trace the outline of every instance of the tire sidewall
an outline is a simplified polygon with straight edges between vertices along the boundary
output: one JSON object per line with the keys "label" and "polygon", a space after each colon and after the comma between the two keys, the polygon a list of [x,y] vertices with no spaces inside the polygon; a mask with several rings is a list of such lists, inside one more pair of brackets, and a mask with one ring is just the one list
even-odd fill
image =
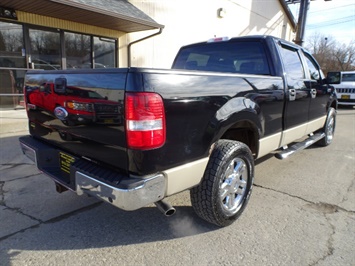
{"label": "tire sidewall", "polygon": [[[214,206],[214,212],[218,221],[224,225],[228,225],[234,222],[241,214],[244,210],[247,204],[251,194],[254,175],[254,160],[252,156],[251,152],[248,147],[244,143],[236,142],[223,157],[223,162],[218,168],[216,173],[216,177],[219,177],[214,180],[213,191],[214,202],[217,202]],[[222,205],[222,203],[219,199],[220,185],[223,180],[224,175],[231,161],[236,158],[239,158],[243,160],[247,168],[248,177],[247,179],[246,192],[242,200],[241,205],[236,213],[230,216],[226,215]]]}
{"label": "tire sidewall", "polygon": [[[323,146],[327,146],[331,144],[334,136],[336,123],[336,111],[334,108],[330,108],[326,121],[324,128],[325,137],[322,140],[321,145]],[[333,118],[332,135],[332,139],[330,139],[328,138],[329,124],[330,123]]]}
{"label": "tire sidewall", "polygon": [[[330,107],[328,111],[325,123],[323,127],[319,130],[317,132],[326,134],[325,135],[325,136],[317,142],[316,141],[316,145],[323,147],[325,147],[331,144],[333,140],[335,132],[336,124],[336,116],[337,112],[335,108],[331,107]],[[332,136],[333,136],[332,139],[329,139],[328,136],[329,131],[329,127],[328,127],[331,120],[332,119],[333,119]]]}

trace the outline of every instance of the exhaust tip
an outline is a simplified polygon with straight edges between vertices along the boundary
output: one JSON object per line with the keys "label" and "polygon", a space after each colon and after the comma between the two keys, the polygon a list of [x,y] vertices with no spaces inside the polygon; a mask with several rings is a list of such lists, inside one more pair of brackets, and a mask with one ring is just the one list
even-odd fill
{"label": "exhaust tip", "polygon": [[168,203],[162,200],[161,200],[157,202],[155,202],[155,204],[160,211],[166,216],[172,216],[174,213],[175,215],[176,209],[173,207]]}
{"label": "exhaust tip", "polygon": [[59,193],[63,193],[63,192],[68,190],[69,189],[60,184],[55,182],[56,191]]}
{"label": "exhaust tip", "polygon": [[175,215],[176,209],[172,207],[170,208],[172,209],[167,210],[164,215],[167,216],[172,216],[174,213]]}

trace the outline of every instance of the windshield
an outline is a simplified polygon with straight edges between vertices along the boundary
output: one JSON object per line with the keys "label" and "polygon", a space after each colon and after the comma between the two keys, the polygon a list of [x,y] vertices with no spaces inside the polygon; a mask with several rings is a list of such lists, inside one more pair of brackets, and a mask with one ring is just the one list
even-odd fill
{"label": "windshield", "polygon": [[351,74],[343,74],[342,77],[342,82],[355,82],[355,73]]}

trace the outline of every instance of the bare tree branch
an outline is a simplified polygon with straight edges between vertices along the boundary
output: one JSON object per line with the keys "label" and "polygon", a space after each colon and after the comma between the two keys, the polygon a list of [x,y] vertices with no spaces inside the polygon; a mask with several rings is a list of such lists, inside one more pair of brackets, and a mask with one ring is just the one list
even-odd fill
{"label": "bare tree branch", "polygon": [[331,36],[326,36],[319,33],[313,33],[308,39],[306,44],[306,48],[311,52],[318,62],[325,73],[332,71],[348,71],[355,70],[355,40],[352,40],[348,45],[339,43]]}

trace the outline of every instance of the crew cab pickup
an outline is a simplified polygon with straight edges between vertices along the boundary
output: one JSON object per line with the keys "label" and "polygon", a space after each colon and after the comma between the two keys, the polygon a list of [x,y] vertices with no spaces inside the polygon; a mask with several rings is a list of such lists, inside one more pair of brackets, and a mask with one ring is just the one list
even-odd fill
{"label": "crew cab pickup", "polygon": [[[271,36],[248,36],[234,38],[219,38],[182,47],[175,58],[172,69],[120,68],[115,69],[55,71],[29,71],[26,75],[25,91],[30,135],[21,137],[20,141],[23,152],[36,163],[38,168],[53,179],[59,192],[70,190],[80,195],[86,193],[128,211],[135,210],[154,203],[167,215],[173,214],[175,210],[164,198],[189,189],[192,207],[199,216],[209,222],[221,226],[227,226],[237,219],[246,206],[252,190],[255,160],[272,152],[281,160],[314,143],[324,146],[332,143],[336,121],[337,98],[333,87],[329,86],[319,66],[313,57],[301,47]],[[117,123],[70,123],[72,113],[68,104],[59,105],[52,109],[36,103],[30,92],[48,84],[65,95],[67,101],[80,106],[85,100],[68,92],[74,87],[101,95],[117,107],[118,116]],[[95,107],[101,100],[90,101]]]}

